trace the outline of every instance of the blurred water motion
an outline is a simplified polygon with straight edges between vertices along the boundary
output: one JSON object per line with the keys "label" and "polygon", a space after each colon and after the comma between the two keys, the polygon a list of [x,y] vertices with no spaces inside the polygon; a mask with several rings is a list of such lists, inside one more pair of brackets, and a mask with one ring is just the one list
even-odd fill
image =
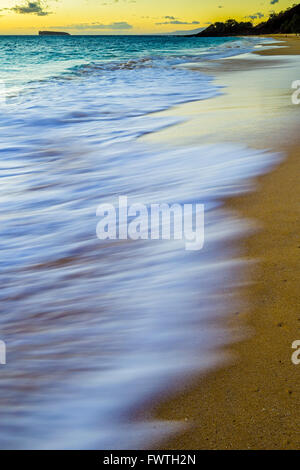
{"label": "blurred water motion", "polygon": [[[120,49],[113,38],[108,54],[116,55],[113,62],[100,61],[99,54],[109,43],[97,43],[95,39],[78,38],[74,51],[59,50],[56,37],[56,53],[44,54],[51,43],[44,37],[39,44],[32,38],[33,48],[45,48],[40,59],[35,56],[32,64],[25,52],[23,76],[20,63],[13,64],[8,49],[14,42],[21,62],[22,42],[20,38],[0,38],[0,59],[9,70],[10,86],[19,86],[18,104],[6,102],[2,105],[0,118],[1,216],[1,293],[0,339],[7,343],[7,366],[1,366],[0,409],[0,448],[135,448],[153,437],[170,430],[165,424],[132,422],[129,418],[136,408],[171,385],[175,376],[208,369],[220,358],[216,352],[227,336],[219,333],[215,321],[230,308],[220,291],[230,291],[236,280],[232,273],[240,264],[224,241],[240,233],[241,223],[221,208],[223,197],[243,190],[243,180],[266,170],[273,161],[274,155],[233,145],[204,145],[191,148],[144,144],[139,141],[139,136],[176,123],[174,119],[148,114],[178,103],[215,96],[219,91],[210,77],[176,67],[185,57],[189,43],[167,38],[141,39],[140,47],[147,60]],[[120,195],[129,196],[130,202],[153,203],[200,203],[206,206],[206,244],[203,252],[185,252],[182,241],[99,241],[96,237],[96,209],[99,203],[115,203]],[[189,54],[227,54],[236,44],[225,39],[216,43],[199,43]],[[43,66],[38,77],[39,59]],[[235,46],[242,48],[242,40]]]}

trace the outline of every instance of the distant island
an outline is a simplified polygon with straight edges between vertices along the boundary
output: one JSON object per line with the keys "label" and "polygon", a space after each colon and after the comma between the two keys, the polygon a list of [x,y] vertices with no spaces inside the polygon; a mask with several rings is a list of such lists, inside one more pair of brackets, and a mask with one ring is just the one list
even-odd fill
{"label": "distant island", "polygon": [[42,36],[70,36],[70,34],[66,32],[62,32],[48,31],[39,31],[39,35]]}
{"label": "distant island", "polygon": [[293,33],[296,34],[300,33],[300,4],[299,4],[277,14],[276,13],[272,13],[267,21],[261,23],[255,26],[251,22],[238,22],[233,19],[228,19],[225,23],[219,22],[212,24],[204,30],[196,34],[188,35],[192,37],[208,37],[241,36],[254,35],[277,34],[289,34]]}

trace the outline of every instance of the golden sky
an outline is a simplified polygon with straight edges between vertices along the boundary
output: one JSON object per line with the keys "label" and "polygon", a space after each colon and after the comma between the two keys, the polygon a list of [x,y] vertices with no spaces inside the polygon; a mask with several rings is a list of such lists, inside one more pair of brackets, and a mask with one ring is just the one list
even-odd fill
{"label": "golden sky", "polygon": [[254,22],[261,21],[268,16],[271,11],[281,11],[294,4],[296,0],[250,0],[246,1],[238,0],[86,0],[0,0],[0,34],[36,34],[39,29],[56,29],[68,31],[74,34],[146,34],[184,30],[188,31],[207,26],[210,22],[221,21],[231,18],[239,20],[249,20],[252,16]]}

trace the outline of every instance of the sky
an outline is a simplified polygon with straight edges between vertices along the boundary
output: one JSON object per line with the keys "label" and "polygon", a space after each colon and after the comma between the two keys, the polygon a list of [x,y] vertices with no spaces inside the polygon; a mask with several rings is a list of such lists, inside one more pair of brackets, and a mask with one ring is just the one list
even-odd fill
{"label": "sky", "polygon": [[251,20],[256,23],[268,18],[270,13],[283,10],[297,2],[293,0],[250,0],[246,2],[241,0],[88,0],[0,0],[0,34],[36,34],[38,30],[60,30],[67,31],[73,34],[157,34],[184,30],[189,31],[199,28],[207,27],[211,22],[220,21],[232,18],[242,21],[247,21]]}

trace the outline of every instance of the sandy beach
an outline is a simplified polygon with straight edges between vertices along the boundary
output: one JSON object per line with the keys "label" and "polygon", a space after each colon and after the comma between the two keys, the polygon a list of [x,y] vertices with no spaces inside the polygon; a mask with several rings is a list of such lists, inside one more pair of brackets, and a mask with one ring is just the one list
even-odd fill
{"label": "sandy beach", "polygon": [[[288,37],[277,36],[285,45],[257,53],[266,57],[256,64],[254,56],[224,61],[218,69],[227,86],[227,96],[201,103],[186,105],[185,112],[191,119],[189,123],[183,124],[176,134],[192,140],[197,129],[209,139],[213,140],[221,125],[224,138],[230,140],[240,139],[257,148],[270,148],[284,153],[285,159],[274,171],[259,178],[255,191],[227,201],[227,206],[243,218],[255,221],[256,229],[240,241],[242,256],[247,262],[246,277],[250,280],[237,291],[244,307],[230,315],[225,326],[233,331],[238,331],[243,339],[235,342],[222,352],[231,359],[205,376],[185,383],[177,383],[182,390],[174,396],[171,390],[165,402],[154,407],[154,415],[160,419],[184,423],[185,431],[166,442],[157,443],[156,447],[170,449],[300,449],[300,439],[298,423],[300,418],[299,395],[299,369],[291,362],[292,342],[300,338],[300,301],[299,290],[300,270],[299,261],[300,245],[298,220],[300,191],[299,186],[300,157],[298,128],[299,122],[298,107],[291,105],[291,82],[300,78],[296,74],[297,66],[291,71],[291,62],[285,62],[288,56],[300,54],[300,38]],[[241,91],[245,82],[238,87],[239,80],[249,73],[251,67],[256,69],[252,74],[252,78],[257,77],[258,82],[252,80],[244,95]],[[216,134],[207,131],[214,120],[214,111],[221,108]],[[277,83],[264,94],[263,75],[266,81]],[[285,77],[277,82],[276,75],[281,67],[286,67]],[[173,130],[162,132],[157,139],[169,139]],[[225,119],[227,111],[231,112],[229,125]],[[233,69],[243,71],[234,76]],[[264,63],[264,59],[275,61]]]}
{"label": "sandy beach", "polygon": [[[267,40],[256,37],[216,38],[82,35],[68,37],[0,36],[2,64],[6,64],[0,110],[2,173],[0,195],[5,203],[1,213],[3,229],[0,238],[2,250],[1,297],[4,313],[1,317],[0,345],[2,360],[0,398],[0,448],[5,449],[130,449],[238,449],[299,448],[298,421],[298,369],[291,361],[293,341],[300,339],[299,284],[298,182],[299,106],[292,104],[293,82],[299,80],[300,57],[289,53],[289,43],[295,52],[299,39],[292,37],[290,42]],[[197,214],[193,247],[191,232],[193,221],[186,216],[186,203],[191,215]],[[152,203],[161,205],[161,221],[152,217]],[[177,203],[173,225],[166,209]],[[131,218],[137,202],[143,222]],[[126,200],[126,219],[117,216]],[[106,212],[110,213],[106,232]]]}
{"label": "sandy beach", "polygon": [[96,460],[98,465],[196,464],[204,450],[300,449],[300,407],[299,386],[300,358],[299,231],[300,5],[289,1],[247,2],[223,2],[114,0],[105,3],[80,0],[3,0],[0,17],[0,113],[1,199],[0,340],[0,449],[11,451],[44,451],[71,450]]}

